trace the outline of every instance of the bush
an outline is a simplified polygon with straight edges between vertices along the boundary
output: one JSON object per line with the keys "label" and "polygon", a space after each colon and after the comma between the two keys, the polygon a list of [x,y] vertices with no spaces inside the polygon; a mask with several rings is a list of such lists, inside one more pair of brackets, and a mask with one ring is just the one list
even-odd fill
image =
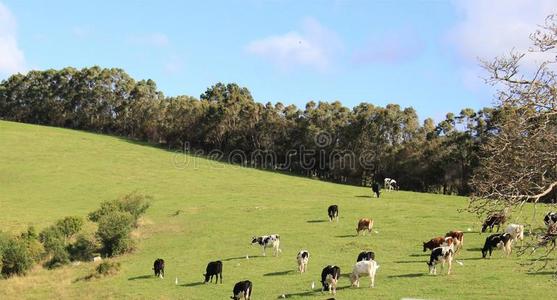
{"label": "bush", "polygon": [[27,231],[22,233],[20,236],[21,239],[26,242],[27,247],[31,256],[32,260],[36,263],[40,262],[44,258],[45,254],[45,250],[43,246],[39,240],[39,236],[36,232],[35,228],[31,225],[27,230]]}
{"label": "bush", "polygon": [[3,234],[0,238],[0,245],[1,269],[0,271],[3,277],[9,277],[15,275],[25,275],[28,270],[33,266],[33,260],[29,251],[25,240],[7,236]]}
{"label": "bush", "polygon": [[148,200],[151,198],[141,194],[135,193],[126,194],[124,197],[115,200],[102,202],[100,209],[90,213],[88,216],[90,220],[94,222],[98,222],[102,217],[115,211],[126,212],[130,214],[133,218],[133,225],[136,226],[138,220],[141,215],[143,215],[150,206]]}
{"label": "bush", "polygon": [[94,257],[94,253],[97,252],[98,245],[95,240],[87,237],[83,235],[79,235],[73,244],[69,245],[67,249],[69,253],[71,261],[72,260],[90,261]]}
{"label": "bush", "polygon": [[69,239],[74,235],[80,231],[83,225],[83,219],[79,217],[65,217],[64,219],[57,221],[56,225],[55,225],[62,234],[63,234],[66,239]]}
{"label": "bush", "polygon": [[58,226],[49,226],[42,231],[39,235],[39,239],[50,258],[44,265],[49,268],[54,268],[70,262],[69,255],[66,249],[65,239],[65,235]]}
{"label": "bush", "polygon": [[132,229],[134,220],[132,215],[127,212],[116,211],[103,215],[98,221],[98,229],[96,235],[102,246],[102,251],[105,255],[110,256],[118,255],[133,250],[133,242],[129,235]]}
{"label": "bush", "polygon": [[117,274],[120,269],[120,263],[114,262],[104,261],[99,264],[96,268],[97,275],[102,276],[107,276]]}

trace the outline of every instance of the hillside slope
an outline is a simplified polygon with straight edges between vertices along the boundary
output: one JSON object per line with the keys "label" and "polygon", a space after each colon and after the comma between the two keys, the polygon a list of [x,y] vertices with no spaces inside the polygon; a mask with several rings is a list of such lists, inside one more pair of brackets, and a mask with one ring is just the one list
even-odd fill
{"label": "hillside slope", "polygon": [[[349,274],[360,249],[373,249],[380,265],[374,290],[367,288],[367,278],[363,279],[360,289],[348,288],[349,278],[342,276],[337,299],[398,299],[405,297],[436,299],[533,299],[547,296],[546,289],[555,287],[549,273],[531,275],[519,262],[529,262],[529,257],[504,257],[497,250],[491,260],[482,260],[479,250],[486,236],[478,234],[479,221],[472,215],[456,212],[466,205],[466,198],[406,192],[383,193],[380,199],[370,199],[370,189],[334,184],[223,164],[204,159],[190,157],[117,138],[69,130],[0,121],[0,230],[18,232],[30,224],[42,228],[62,217],[72,215],[85,216],[102,201],[116,198],[132,191],[148,194],[154,198],[141,227],[135,235],[139,241],[137,252],[118,258],[123,268],[117,276],[91,281],[75,281],[93,270],[93,263],[84,263],[51,271],[37,268],[27,276],[0,281],[0,299],[82,298],[86,299],[113,298],[163,299],[228,299],[235,281],[250,279],[254,284],[253,299],[275,299],[283,293],[289,298],[324,299],[326,295],[309,290],[312,282],[319,286],[321,268],[328,264],[340,265],[343,274]],[[457,259],[464,265],[454,264],[452,275],[428,276],[426,262],[430,256],[422,252],[421,242],[449,230],[471,230],[465,237],[465,249]],[[283,251],[280,257],[261,257],[261,248],[250,245],[251,236],[280,233]],[[218,259],[224,260],[224,285],[200,285],[206,262]],[[371,236],[354,236],[357,219],[366,216],[375,219],[375,231]],[[302,275],[296,273],[295,255],[302,248],[310,250],[309,272]],[[159,257],[166,259],[166,278],[162,280],[151,276],[152,261]],[[328,204],[339,204],[340,222],[331,224],[325,219]]]}

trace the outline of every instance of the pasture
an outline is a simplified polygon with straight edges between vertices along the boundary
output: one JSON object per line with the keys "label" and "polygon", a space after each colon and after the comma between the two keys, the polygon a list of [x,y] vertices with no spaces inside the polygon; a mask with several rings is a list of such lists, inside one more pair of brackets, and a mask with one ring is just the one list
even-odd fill
{"label": "pasture", "polygon": [[[107,299],[125,298],[144,299],[229,299],[235,282],[248,279],[254,283],[253,299],[276,299],[283,294],[289,299],[325,299],[330,297],[318,291],[321,269],[328,264],[340,265],[342,274],[336,299],[398,299],[406,297],[430,299],[524,299],[547,298],[548,290],[555,290],[555,284],[549,271],[528,275],[528,268],[519,264],[531,260],[530,256],[503,258],[500,249],[489,259],[482,259],[480,250],[487,235],[478,233],[481,223],[474,215],[457,212],[466,205],[466,199],[461,197],[405,192],[383,192],[380,199],[371,198],[371,189],[329,183],[270,172],[233,166],[199,158],[189,157],[119,138],[63,129],[6,122],[0,122],[0,231],[18,232],[33,224],[40,229],[65,216],[85,216],[104,200],[111,200],[134,190],[152,196],[151,206],[134,236],[139,240],[136,252],[115,258],[123,265],[118,275],[89,281],[77,280],[93,271],[94,263],[83,263],[50,270],[37,267],[25,277],[0,280],[0,299],[52,299],[56,298]],[[451,276],[445,275],[446,269],[437,276],[429,276],[426,264],[430,252],[422,253],[422,242],[453,229],[465,230],[464,249],[456,258]],[[362,278],[360,289],[350,288],[348,276],[360,250],[373,249],[379,266],[375,289],[368,288],[368,278]],[[252,236],[280,233],[282,255],[262,257],[261,247],[250,245]],[[202,284],[206,263],[218,259],[223,261],[223,284]],[[372,235],[355,236],[357,220],[362,217],[372,217],[375,222]],[[308,273],[297,274],[296,255],[301,248],[310,251]],[[166,261],[165,279],[154,278],[151,270],[153,261],[160,257]],[[338,223],[328,222],[327,207],[331,204],[339,205],[340,219]],[[531,214],[514,212],[511,222],[518,222]],[[313,281],[317,289],[309,290]],[[538,226],[543,225],[539,213]]]}

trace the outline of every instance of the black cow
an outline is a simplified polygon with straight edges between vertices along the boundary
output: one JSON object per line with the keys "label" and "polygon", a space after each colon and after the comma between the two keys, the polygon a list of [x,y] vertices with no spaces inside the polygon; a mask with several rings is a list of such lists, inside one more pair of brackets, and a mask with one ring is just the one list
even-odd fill
{"label": "black cow", "polygon": [[557,213],[555,212],[550,212],[546,214],[544,218],[544,224],[548,227],[553,224],[556,223],[557,223]]}
{"label": "black cow", "polygon": [[323,286],[322,291],[328,290],[330,294],[331,293],[336,294],[336,288],[341,274],[340,272],[340,268],[337,266],[331,265],[327,265],[322,271],[321,278],[321,282]]}
{"label": "black cow", "polygon": [[490,258],[494,248],[501,247],[506,255],[510,254],[511,248],[510,250],[511,244],[511,235],[507,233],[503,233],[499,234],[494,234],[487,237],[483,248],[482,249],[482,256],[484,259],[489,251]]}
{"label": "black cow", "polygon": [[507,218],[504,214],[498,213],[490,216],[485,220],[482,226],[481,233],[485,232],[488,226],[490,228],[490,232],[492,232],[495,225],[497,225],[497,233],[499,230],[501,225],[505,223]]}
{"label": "black cow", "polygon": [[222,262],[220,261],[212,261],[214,262],[209,262],[206,268],[206,272],[207,273],[203,274],[204,278],[204,283],[211,282],[212,282],[212,279],[214,275],[215,277],[215,284],[217,284],[219,276],[220,274],[220,281],[222,285]]}
{"label": "black cow", "polygon": [[339,214],[338,207],[337,205],[330,205],[328,208],[328,212],[329,220],[331,221],[335,220],[338,221]]}
{"label": "black cow", "polygon": [[235,284],[234,288],[233,289],[233,294],[234,295],[229,298],[236,300],[242,299],[249,300],[251,296],[252,290],[252,282],[248,280],[244,280],[246,281],[241,281]]}
{"label": "black cow", "polygon": [[155,276],[157,276],[161,278],[164,278],[164,271],[165,263],[163,259],[162,259],[159,258],[154,261],[154,265],[153,268]]}
{"label": "black cow", "polygon": [[375,256],[374,252],[370,251],[363,251],[358,255],[357,262],[364,260],[368,260],[367,261],[371,260],[375,260]]}
{"label": "black cow", "polygon": [[372,185],[372,189],[373,195],[374,193],[377,198],[381,197],[380,196],[380,185],[376,182],[375,181]]}

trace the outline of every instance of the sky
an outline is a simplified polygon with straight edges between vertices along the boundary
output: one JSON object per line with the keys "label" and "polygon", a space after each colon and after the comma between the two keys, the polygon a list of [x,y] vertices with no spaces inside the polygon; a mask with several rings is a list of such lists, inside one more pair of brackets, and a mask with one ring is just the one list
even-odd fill
{"label": "sky", "polygon": [[[256,101],[290,104],[303,108],[308,101],[341,101],[345,106],[353,107],[362,102],[383,106],[392,103],[415,108],[422,120],[428,116],[441,121],[447,112],[457,112],[466,107],[477,109],[493,104],[494,89],[484,83],[485,74],[478,59],[491,60],[510,51],[528,51],[530,35],[548,14],[557,13],[557,0],[506,0],[402,1],[311,0],[301,1],[258,0],[202,1],[78,1],[0,0],[0,79],[31,70],[57,69],[69,66],[78,68],[94,66],[122,68],[135,79],[153,79],[166,96],[188,95],[197,97],[216,82],[234,82],[249,89]],[[534,59],[525,65],[536,63]]]}

